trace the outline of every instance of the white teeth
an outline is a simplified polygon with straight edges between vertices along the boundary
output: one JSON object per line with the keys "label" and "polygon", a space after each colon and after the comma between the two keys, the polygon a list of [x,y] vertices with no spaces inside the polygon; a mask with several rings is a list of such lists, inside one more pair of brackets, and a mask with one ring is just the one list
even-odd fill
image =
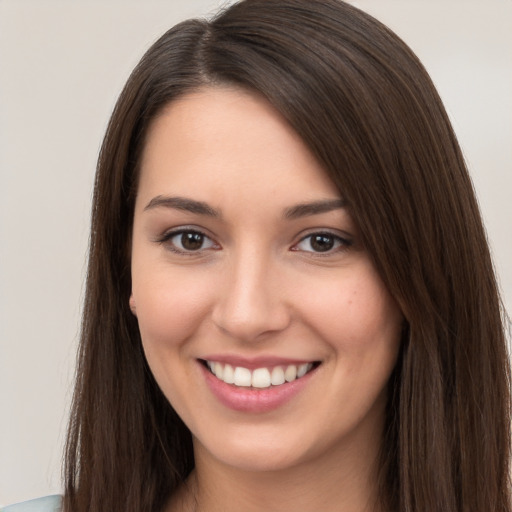
{"label": "white teeth", "polygon": [[234,373],[234,381],[233,383],[237,386],[250,387],[252,383],[252,376],[250,370],[242,367],[236,367]]}
{"label": "white teeth", "polygon": [[270,387],[271,383],[271,378],[269,370],[266,368],[257,368],[252,373],[252,386],[258,388],[266,388]]}
{"label": "white teeth", "polygon": [[226,383],[241,387],[266,388],[282,385],[286,382],[291,382],[302,377],[312,369],[313,363],[306,363],[299,365],[289,365],[284,368],[280,366],[273,367],[272,369],[266,368],[258,368],[252,371],[243,367],[234,367],[230,365],[212,361],[206,361],[208,367],[215,376]]}
{"label": "white teeth", "polygon": [[220,379],[222,380],[223,378],[223,367],[222,363],[216,362],[215,361],[213,371],[216,376]]}
{"label": "white teeth", "polygon": [[284,383],[285,381],[284,371],[282,367],[278,366],[274,368],[273,368],[271,376],[271,384],[274,385],[280,385]]}
{"label": "white teeth", "polygon": [[294,365],[289,365],[286,369],[284,374],[286,382],[291,382],[295,380],[297,377],[297,367]]}
{"label": "white teeth", "polygon": [[223,379],[222,379],[225,383],[232,384],[234,383],[234,370],[232,366],[228,364],[226,364],[224,368]]}
{"label": "white teeth", "polygon": [[297,378],[299,378],[303,376],[307,373],[308,369],[308,363],[306,363],[299,366],[297,372]]}

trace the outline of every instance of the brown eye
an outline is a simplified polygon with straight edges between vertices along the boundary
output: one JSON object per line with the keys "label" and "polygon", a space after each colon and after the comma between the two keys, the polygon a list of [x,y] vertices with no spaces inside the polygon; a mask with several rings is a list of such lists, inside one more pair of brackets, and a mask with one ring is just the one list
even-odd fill
{"label": "brown eye", "polygon": [[317,252],[325,252],[330,250],[334,247],[335,241],[334,237],[330,235],[320,234],[316,235],[313,235],[310,240],[310,244],[312,249]]}
{"label": "brown eye", "polygon": [[159,242],[165,245],[170,250],[174,252],[183,254],[195,252],[199,252],[203,250],[219,248],[208,236],[198,231],[192,230],[182,230],[173,231],[165,235]]}
{"label": "brown eye", "polygon": [[193,232],[186,232],[181,234],[181,240],[180,238],[181,245],[184,249],[190,251],[194,251],[199,250],[202,246],[204,241],[204,237],[201,233]]}
{"label": "brown eye", "polygon": [[314,253],[324,253],[335,252],[346,249],[352,245],[352,241],[341,237],[332,233],[324,232],[320,232],[311,234],[303,238],[298,244],[294,246],[293,250]]}

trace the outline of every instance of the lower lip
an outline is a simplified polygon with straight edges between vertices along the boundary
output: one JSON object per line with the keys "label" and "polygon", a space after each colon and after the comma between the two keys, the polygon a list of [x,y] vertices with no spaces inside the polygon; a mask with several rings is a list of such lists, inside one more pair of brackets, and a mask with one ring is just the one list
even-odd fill
{"label": "lower lip", "polygon": [[312,370],[302,377],[291,382],[276,386],[261,389],[245,387],[238,387],[231,384],[227,384],[216,377],[201,363],[199,363],[205,379],[208,386],[211,391],[222,404],[231,409],[242,412],[259,413],[269,412],[283,406],[301,392],[310,380],[316,369]]}

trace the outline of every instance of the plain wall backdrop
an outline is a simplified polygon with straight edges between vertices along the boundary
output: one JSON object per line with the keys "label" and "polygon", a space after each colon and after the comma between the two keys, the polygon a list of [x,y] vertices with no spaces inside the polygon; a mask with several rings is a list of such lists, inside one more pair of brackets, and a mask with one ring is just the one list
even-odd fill
{"label": "plain wall backdrop", "polygon": [[[60,463],[71,393],[87,252],[90,202],[96,159],[110,113],[128,74],[151,43],[173,24],[189,17],[210,14],[226,2],[210,0],[127,1],[47,0],[0,0],[0,505],[60,491]],[[512,80],[512,2],[505,0],[476,1],[466,0],[354,0],[355,5],[372,14],[396,31],[416,52],[429,71],[445,103],[466,156],[484,216],[508,313],[512,308]]]}

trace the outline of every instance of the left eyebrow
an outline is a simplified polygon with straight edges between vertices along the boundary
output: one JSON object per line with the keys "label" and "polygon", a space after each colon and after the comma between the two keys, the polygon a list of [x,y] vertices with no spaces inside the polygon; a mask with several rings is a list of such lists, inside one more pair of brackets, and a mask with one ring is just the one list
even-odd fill
{"label": "left eyebrow", "polygon": [[334,210],[341,209],[346,207],[346,202],[342,199],[335,199],[331,200],[323,200],[306,203],[302,203],[288,208],[284,211],[284,218],[291,220],[307,216],[315,215],[329,212]]}
{"label": "left eyebrow", "polygon": [[195,214],[219,218],[221,217],[220,212],[208,204],[202,201],[198,201],[184,197],[172,197],[159,195],[150,200],[150,202],[145,206],[144,211],[159,207],[169,208],[186,211]]}

